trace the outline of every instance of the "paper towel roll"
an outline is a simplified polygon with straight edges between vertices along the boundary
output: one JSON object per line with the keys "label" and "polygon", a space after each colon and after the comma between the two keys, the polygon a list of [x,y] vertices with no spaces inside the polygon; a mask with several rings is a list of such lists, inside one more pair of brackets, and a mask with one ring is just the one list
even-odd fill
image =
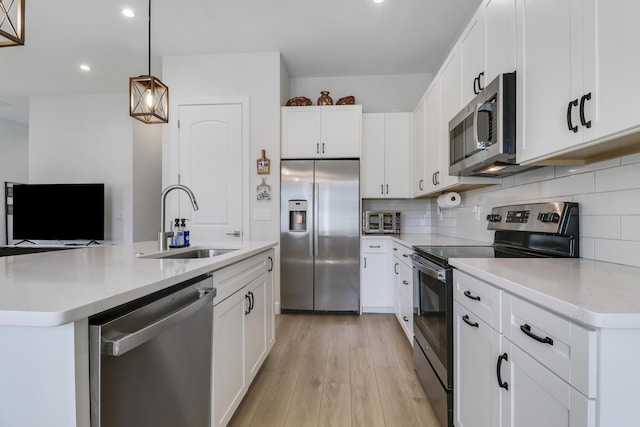
{"label": "paper towel roll", "polygon": [[461,201],[461,197],[458,193],[454,192],[451,192],[440,195],[437,199],[437,203],[440,208],[452,208],[460,205]]}

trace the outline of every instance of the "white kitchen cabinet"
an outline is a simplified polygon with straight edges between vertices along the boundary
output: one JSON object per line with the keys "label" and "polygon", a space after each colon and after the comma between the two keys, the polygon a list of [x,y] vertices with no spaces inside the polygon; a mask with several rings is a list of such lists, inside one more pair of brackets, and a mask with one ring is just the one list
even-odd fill
{"label": "white kitchen cabinet", "polygon": [[363,237],[361,241],[361,304],[363,312],[381,312],[390,313],[393,309],[393,300],[392,289],[390,285],[389,262],[389,239],[385,238],[375,238]]}
{"label": "white kitchen cabinet", "polygon": [[502,335],[470,310],[456,301],[454,305],[454,393],[454,424],[458,427],[502,427],[500,408],[501,391],[495,369],[498,358],[502,352]]}
{"label": "white kitchen cabinet", "polygon": [[411,198],[410,184],[411,176],[411,168],[406,166],[411,163],[410,155],[413,127],[413,113],[381,113],[379,114],[363,114],[363,139],[361,168],[362,192],[362,198]]}
{"label": "white kitchen cabinet", "polygon": [[[427,194],[427,188],[425,180],[427,171],[427,167],[425,163],[426,159],[426,123],[427,119],[426,110],[426,93],[420,100],[414,111],[414,126],[412,146],[412,159],[413,165],[412,176],[412,183],[411,185],[413,197],[419,197]],[[431,90],[431,85],[427,91]]]}
{"label": "white kitchen cabinet", "polygon": [[281,107],[281,158],[286,159],[309,158],[360,158],[362,135],[362,105],[342,105],[334,106]]}
{"label": "white kitchen cabinet", "polygon": [[413,266],[409,257],[413,250],[395,241],[392,244],[392,283],[394,291],[394,308],[396,317],[409,341],[413,346],[413,309],[414,303],[413,298],[414,294],[413,285]]}
{"label": "white kitchen cabinet", "polygon": [[519,115],[517,126],[519,130],[517,157],[519,163],[552,162],[557,157],[566,161],[588,158],[588,154],[574,153],[577,149],[588,148],[594,154],[610,151],[616,142],[610,140],[637,131],[640,127],[640,88],[633,84],[640,70],[640,59],[620,47],[640,37],[640,30],[634,22],[640,11],[640,4],[632,0],[605,3],[601,0],[551,0],[529,1],[523,0],[518,3],[518,61],[517,90]]}
{"label": "white kitchen cabinet", "polygon": [[273,249],[236,264],[232,265],[214,273],[214,285],[219,291],[214,299],[213,342],[213,385],[212,426],[224,426],[229,422],[274,343],[273,272],[274,249]]}
{"label": "white kitchen cabinet", "polygon": [[485,0],[478,9],[460,38],[460,51],[462,66],[462,106],[466,105],[489,83],[500,74],[512,72],[516,69],[516,0]]}
{"label": "white kitchen cabinet", "polygon": [[501,390],[505,394],[502,409],[502,425],[516,427],[536,427],[540,426],[557,427],[596,427],[596,400],[588,399],[578,391],[562,380],[520,348],[509,340],[504,339],[504,354],[505,358],[500,368],[502,379],[508,386],[510,390]]}

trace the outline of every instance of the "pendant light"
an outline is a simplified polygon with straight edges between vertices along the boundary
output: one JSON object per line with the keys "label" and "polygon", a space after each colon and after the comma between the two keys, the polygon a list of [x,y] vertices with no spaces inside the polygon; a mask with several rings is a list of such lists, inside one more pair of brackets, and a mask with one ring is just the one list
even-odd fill
{"label": "pendant light", "polygon": [[0,0],[0,47],[24,45],[24,18],[25,4],[24,0],[11,0],[7,1]]}
{"label": "pendant light", "polygon": [[169,91],[167,86],[162,83],[159,79],[151,75],[151,0],[149,0],[148,25],[149,26],[148,33],[149,40],[148,47],[148,58],[149,74],[136,77],[131,77],[129,95],[130,101],[130,116],[145,123],[152,124],[168,122],[168,103]]}

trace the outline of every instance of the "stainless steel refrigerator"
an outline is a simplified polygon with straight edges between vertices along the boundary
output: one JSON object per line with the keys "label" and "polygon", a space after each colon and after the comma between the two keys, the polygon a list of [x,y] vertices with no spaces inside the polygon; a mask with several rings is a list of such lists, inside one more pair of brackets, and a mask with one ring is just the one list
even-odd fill
{"label": "stainless steel refrigerator", "polygon": [[357,312],[359,308],[359,186],[359,160],[282,160],[281,168],[281,310]]}

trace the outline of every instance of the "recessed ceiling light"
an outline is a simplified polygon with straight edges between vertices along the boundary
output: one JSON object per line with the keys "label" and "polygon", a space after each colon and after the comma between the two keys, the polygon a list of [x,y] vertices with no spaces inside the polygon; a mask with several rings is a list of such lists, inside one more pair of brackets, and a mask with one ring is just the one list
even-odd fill
{"label": "recessed ceiling light", "polygon": [[122,10],[122,14],[127,17],[131,18],[135,16],[135,12],[134,14],[133,10],[127,8]]}
{"label": "recessed ceiling light", "polygon": [[85,64],[81,64],[80,67],[83,71],[90,71],[91,69],[91,67],[89,65]]}
{"label": "recessed ceiling light", "polygon": [[374,3],[378,3],[378,4],[383,2],[385,0],[374,0]]}

